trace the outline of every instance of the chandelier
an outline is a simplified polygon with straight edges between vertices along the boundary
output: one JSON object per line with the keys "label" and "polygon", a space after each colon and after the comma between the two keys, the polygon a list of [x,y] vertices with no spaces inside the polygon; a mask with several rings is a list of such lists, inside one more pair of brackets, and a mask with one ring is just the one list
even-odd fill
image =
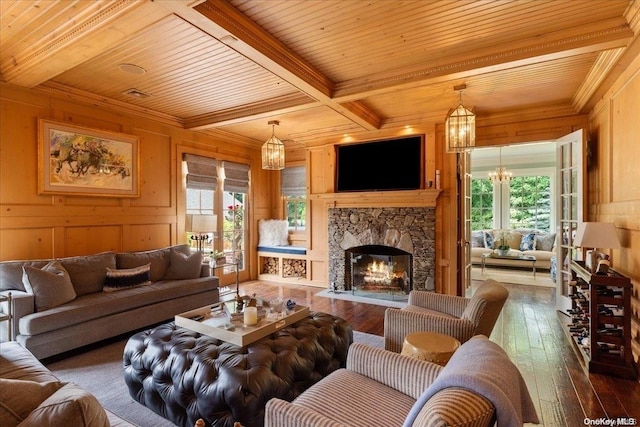
{"label": "chandelier", "polygon": [[467,88],[465,84],[454,87],[454,90],[459,92],[460,99],[458,107],[449,111],[445,121],[445,134],[446,148],[447,152],[462,152],[467,151],[475,146],[475,113],[462,105],[462,91]]}
{"label": "chandelier", "polygon": [[275,136],[275,125],[279,125],[279,121],[275,120],[267,122],[272,126],[272,136],[262,145],[262,168],[266,170],[280,170],[285,168],[285,156],[284,145],[280,139]]}
{"label": "chandelier", "polygon": [[509,171],[504,167],[502,166],[501,151],[500,147],[499,156],[499,165],[493,172],[489,172],[488,177],[489,175],[489,180],[493,183],[504,184],[508,184],[512,178],[513,173]]}

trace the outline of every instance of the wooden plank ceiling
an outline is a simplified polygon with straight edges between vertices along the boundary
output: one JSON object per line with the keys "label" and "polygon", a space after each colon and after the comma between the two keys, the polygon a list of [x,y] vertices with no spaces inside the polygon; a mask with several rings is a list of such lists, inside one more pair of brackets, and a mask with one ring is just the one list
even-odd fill
{"label": "wooden plank ceiling", "polygon": [[[276,133],[291,148],[339,141],[345,134],[358,135],[410,125],[426,126],[442,122],[448,110],[457,105],[459,95],[452,87],[464,83],[463,104],[475,108],[479,120],[516,111],[543,111],[551,115],[585,113],[598,98],[601,83],[638,33],[639,5],[632,0],[514,0],[490,1],[452,0],[350,0],[210,0],[206,1],[148,0],[1,0],[0,5],[0,69],[2,82],[22,86],[39,88],[141,114],[147,114],[179,126],[213,133],[221,131],[258,147],[271,133],[267,120],[281,120]],[[121,64],[134,64],[145,71],[142,75],[123,71]]]}

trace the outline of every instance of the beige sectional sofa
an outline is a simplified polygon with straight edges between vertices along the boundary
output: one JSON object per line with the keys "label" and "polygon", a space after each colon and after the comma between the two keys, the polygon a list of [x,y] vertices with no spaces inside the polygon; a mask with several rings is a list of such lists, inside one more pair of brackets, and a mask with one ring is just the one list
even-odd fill
{"label": "beige sectional sofa", "polygon": [[0,344],[0,423],[3,427],[26,426],[123,427],[134,426],[103,408],[94,396],[74,383],[63,383],[56,377],[27,350],[14,341]]}
{"label": "beige sectional sofa", "polygon": [[[13,338],[40,359],[171,319],[176,314],[219,301],[218,278],[211,276],[208,265],[203,265],[200,253],[192,254],[187,244],[148,251],[115,253],[107,252],[92,255],[43,260],[9,261],[0,262],[0,291],[4,294],[12,292],[12,337],[6,337],[6,328],[0,328],[1,341]],[[0,311],[6,313],[8,308],[6,301],[0,305]]]}
{"label": "beige sectional sofa", "polygon": [[[484,230],[472,231],[471,242],[471,262],[478,265],[482,264],[482,255],[488,253],[497,252],[497,246],[502,242],[507,243],[510,247],[508,255],[532,255],[536,257],[536,268],[551,269],[551,260],[555,255],[555,245],[556,233],[549,233],[533,229],[516,229],[514,230]],[[520,267],[531,267],[531,263],[526,261],[519,261],[510,259],[488,258],[485,260],[486,266]]]}

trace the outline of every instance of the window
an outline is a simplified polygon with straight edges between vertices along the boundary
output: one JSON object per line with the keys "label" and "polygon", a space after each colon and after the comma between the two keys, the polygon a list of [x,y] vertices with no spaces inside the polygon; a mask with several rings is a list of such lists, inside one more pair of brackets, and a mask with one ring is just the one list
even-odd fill
{"label": "window", "polygon": [[304,230],[306,226],[306,209],[307,205],[306,198],[306,168],[303,166],[285,168],[282,172],[282,181],[281,192],[284,200],[286,217],[288,224],[290,230]]}
{"label": "window", "polygon": [[551,181],[549,176],[515,176],[510,183],[510,227],[515,229],[518,228],[531,228],[545,231],[549,231],[551,226]]}
{"label": "window", "polygon": [[[186,215],[213,215],[215,212],[214,195],[217,184],[217,160],[211,158],[186,153],[182,156],[186,172]],[[207,239],[203,242],[204,252],[209,252],[213,250],[214,229],[207,236],[201,235]],[[193,249],[199,246],[194,239],[195,235],[189,230],[185,230],[187,233],[187,240]]]}
{"label": "window", "polygon": [[[224,253],[238,263],[239,270],[244,270],[247,257],[246,250],[246,236],[247,204],[249,188],[249,166],[233,162],[225,161],[221,163],[224,170],[223,193],[223,206],[222,210],[223,220],[223,232],[222,241]],[[225,273],[232,272],[225,269]]]}
{"label": "window", "polygon": [[489,179],[481,179],[477,178],[471,180],[471,190],[472,194],[471,199],[471,210],[472,230],[481,230],[493,228],[494,208],[494,202],[493,198],[494,194],[493,185]]}

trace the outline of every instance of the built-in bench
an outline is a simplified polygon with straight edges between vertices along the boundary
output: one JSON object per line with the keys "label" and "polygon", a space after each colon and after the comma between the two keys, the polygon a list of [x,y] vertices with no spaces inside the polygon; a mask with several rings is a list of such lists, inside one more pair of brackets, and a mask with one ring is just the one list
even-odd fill
{"label": "built-in bench", "polygon": [[307,261],[306,257],[307,249],[303,247],[288,245],[286,246],[258,246],[259,278],[265,280],[292,281],[307,280]]}

